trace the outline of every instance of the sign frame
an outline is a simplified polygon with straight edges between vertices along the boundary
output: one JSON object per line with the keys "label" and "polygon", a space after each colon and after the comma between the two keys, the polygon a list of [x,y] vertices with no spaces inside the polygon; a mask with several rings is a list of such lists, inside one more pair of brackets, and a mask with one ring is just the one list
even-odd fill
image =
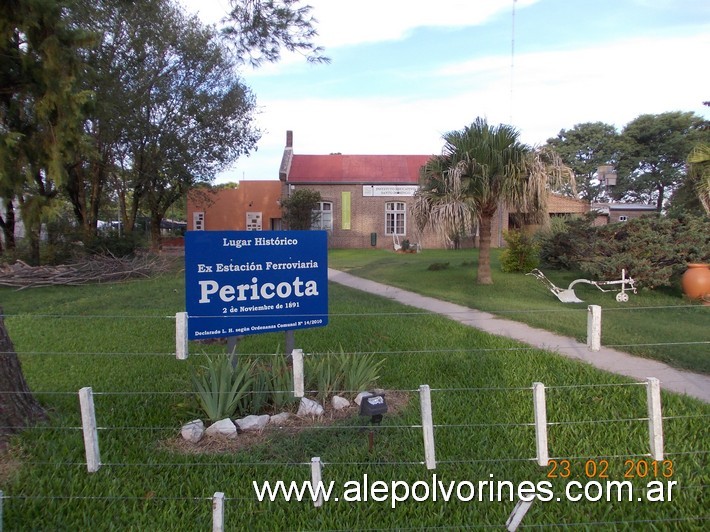
{"label": "sign frame", "polygon": [[185,235],[185,292],[188,321],[188,339],[193,340],[266,333],[325,326],[328,321],[327,231],[188,231]]}

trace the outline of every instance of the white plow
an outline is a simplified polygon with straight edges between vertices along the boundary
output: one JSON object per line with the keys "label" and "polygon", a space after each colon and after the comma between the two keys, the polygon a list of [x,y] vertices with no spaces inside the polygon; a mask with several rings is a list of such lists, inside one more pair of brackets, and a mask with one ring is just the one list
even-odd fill
{"label": "white plow", "polygon": [[[620,291],[616,296],[617,302],[627,302],[629,298],[628,292],[638,293],[632,278],[626,276],[626,271],[622,269],[621,280],[603,281],[593,281],[585,279],[578,279],[572,282],[566,289],[560,288],[555,285],[537,268],[525,275],[532,275],[540,281],[563,303],[584,303],[577,296],[574,291],[574,286],[581,283],[593,285],[601,291],[605,292]],[[620,285],[620,288],[614,288],[608,289],[602,288],[611,285]]]}

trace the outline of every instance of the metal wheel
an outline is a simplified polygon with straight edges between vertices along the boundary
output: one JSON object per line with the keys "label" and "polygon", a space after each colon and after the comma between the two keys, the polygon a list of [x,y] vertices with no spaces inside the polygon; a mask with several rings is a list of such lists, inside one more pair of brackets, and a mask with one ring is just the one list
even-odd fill
{"label": "metal wheel", "polygon": [[628,294],[624,292],[623,292],[616,294],[616,300],[617,302],[621,302],[623,303],[628,302],[629,298]]}

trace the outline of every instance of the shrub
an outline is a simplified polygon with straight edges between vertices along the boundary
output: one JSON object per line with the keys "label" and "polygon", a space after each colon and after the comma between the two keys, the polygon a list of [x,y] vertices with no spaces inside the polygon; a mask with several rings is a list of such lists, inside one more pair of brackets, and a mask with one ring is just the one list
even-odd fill
{"label": "shrub", "polygon": [[449,262],[444,262],[446,263],[437,262],[439,263],[433,263],[429,265],[427,269],[430,271],[438,271],[448,269],[450,264]]}
{"label": "shrub", "polygon": [[322,198],[320,192],[308,189],[298,189],[288,197],[282,200],[281,204],[283,213],[282,216],[283,223],[291,230],[309,230],[317,220],[318,214],[316,210]]}
{"label": "shrub", "polygon": [[542,241],[542,256],[547,266],[553,266],[579,269],[595,280],[617,279],[624,268],[640,287],[673,286],[677,284],[677,278],[686,268],[687,262],[706,262],[710,260],[710,219],[688,216],[676,218],[650,216],[593,228],[589,220],[571,221],[567,225],[568,231],[549,236]]}
{"label": "shrub", "polygon": [[591,252],[595,228],[593,225],[594,215],[589,215],[582,217],[575,217],[553,218],[549,228],[539,233],[540,259],[545,266],[556,269],[578,269],[580,260]]}
{"label": "shrub", "polygon": [[342,347],[339,354],[330,353],[316,357],[307,357],[305,371],[307,379],[306,388],[317,391],[318,400],[324,401],[331,395],[337,392],[351,392],[355,393],[366,390],[374,385],[379,378],[379,374],[386,360],[375,360],[375,354],[344,353]]}
{"label": "shrub", "polygon": [[296,401],[293,394],[293,376],[284,354],[276,354],[270,364],[244,356],[239,356],[237,369],[232,366],[231,355],[219,355],[213,358],[207,357],[207,364],[192,372],[192,381],[198,405],[209,420],[215,421],[239,414],[258,414],[268,411],[280,411],[290,404]]}
{"label": "shrub", "polygon": [[219,355],[213,358],[207,357],[207,365],[201,367],[198,371],[193,370],[191,378],[198,403],[209,420],[214,422],[231,416],[238,410],[242,412],[246,404],[247,395],[251,388],[253,378],[250,374],[253,368],[252,364],[242,364],[240,369],[232,367],[230,356],[224,355]]}
{"label": "shrub", "polygon": [[540,263],[539,252],[539,247],[534,241],[531,235],[523,231],[515,230],[504,232],[504,238],[508,246],[502,253],[500,257],[501,267],[502,271],[510,273],[513,272],[521,272],[526,273],[537,267]]}
{"label": "shrub", "polygon": [[367,390],[373,386],[379,379],[379,374],[385,362],[385,359],[375,360],[375,354],[344,354],[341,347],[341,353],[338,355],[339,363],[343,373],[343,385],[346,392],[358,393]]}
{"label": "shrub", "polygon": [[127,234],[122,234],[115,230],[109,231],[101,232],[97,235],[85,241],[85,249],[87,253],[94,254],[109,254],[118,257],[124,257],[135,255],[136,251],[145,245],[145,238],[138,230]]}

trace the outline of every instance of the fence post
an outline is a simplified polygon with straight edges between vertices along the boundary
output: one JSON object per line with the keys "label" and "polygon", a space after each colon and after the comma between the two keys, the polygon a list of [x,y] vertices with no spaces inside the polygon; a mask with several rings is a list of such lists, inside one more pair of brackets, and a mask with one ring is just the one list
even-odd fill
{"label": "fence post", "polygon": [[87,469],[89,473],[97,472],[101,465],[98,437],[92,388],[90,387],[85,387],[79,390],[79,395],[81,411],[83,434],[87,464]]}
{"label": "fence post", "polygon": [[546,404],[545,387],[543,383],[539,382],[533,382],[533,389],[534,416],[535,426],[535,431],[537,458],[538,465],[545,467],[549,462],[547,427]]}
{"label": "fence post", "polygon": [[176,322],[176,358],[180,360],[186,360],[188,357],[188,316],[187,312],[179,312],[175,314]]}
{"label": "fence post", "polygon": [[658,379],[650,376],[647,380],[647,396],[649,423],[649,427],[650,449],[653,460],[663,460],[664,452],[664,442],[662,422],[662,413],[660,389],[660,383]]}
{"label": "fence post", "polygon": [[423,384],[419,388],[422,424],[425,457],[425,461],[427,469],[431,470],[436,468],[435,446],[434,437],[432,413],[430,388],[429,385]]}
{"label": "fence post", "polygon": [[589,305],[588,308],[587,331],[587,346],[590,351],[599,351],[601,346],[601,306],[595,305]]}
{"label": "fence post", "polygon": [[316,500],[313,501],[314,507],[320,507],[323,505],[322,478],[322,465],[320,457],[312,457],[311,462],[311,483],[312,489],[316,490],[317,495]]}
{"label": "fence post", "polygon": [[517,503],[513,511],[509,517],[505,524],[507,531],[511,532],[515,532],[520,524],[522,520],[531,506],[534,499],[526,500],[521,499]]}
{"label": "fence post", "polygon": [[294,398],[300,398],[304,397],[304,368],[303,353],[302,349],[293,349],[292,354],[293,382],[294,388]]}
{"label": "fence post", "polygon": [[3,504],[4,494],[2,490],[0,490],[0,532],[2,532],[3,528]]}
{"label": "fence post", "polygon": [[213,532],[224,532],[224,492],[215,492],[212,499],[212,521],[213,523],[212,528]]}

